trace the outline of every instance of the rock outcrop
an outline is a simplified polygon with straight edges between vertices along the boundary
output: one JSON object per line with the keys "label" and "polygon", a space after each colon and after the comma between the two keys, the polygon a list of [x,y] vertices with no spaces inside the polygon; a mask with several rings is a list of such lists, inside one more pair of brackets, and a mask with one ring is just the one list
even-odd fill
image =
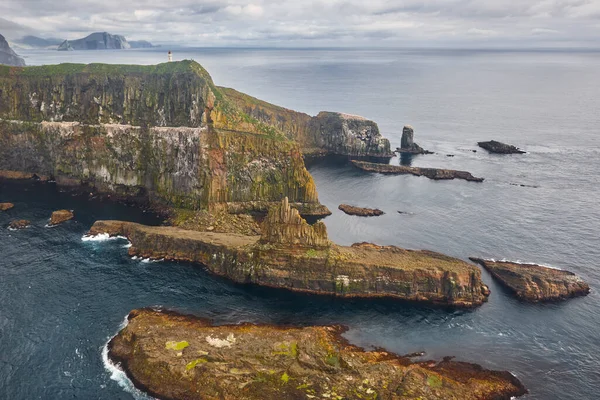
{"label": "rock outcrop", "polygon": [[0,203],[0,211],[6,211],[13,208],[15,204],[6,202],[7,203]]}
{"label": "rock outcrop", "polygon": [[133,243],[129,250],[130,255],[156,259],[179,260],[200,263],[213,273],[240,283],[249,283],[309,293],[350,297],[384,297],[460,307],[476,307],[486,301],[489,291],[482,281],[477,267],[457,259],[429,251],[407,250],[392,246],[379,246],[366,243],[356,244],[349,247],[336,245],[329,242],[324,224],[320,223],[310,226],[284,201],[279,206],[272,209],[264,222],[261,236],[250,236],[228,233],[190,231],[173,227],[153,227],[121,221],[97,221],[89,231],[90,235],[104,234],[127,237]]}
{"label": "rock outcrop", "polygon": [[31,224],[29,220],[13,220],[15,221],[11,221],[9,225],[9,229],[15,230],[28,228]]}
{"label": "rock outcrop", "polygon": [[414,143],[414,130],[412,126],[406,125],[403,129],[401,140],[401,147],[395,150],[400,153],[419,154],[432,154],[432,152],[422,149],[418,144]]}
{"label": "rock outcrop", "polygon": [[415,362],[384,350],[367,351],[349,344],[341,335],[345,329],[337,326],[288,327],[244,324],[215,326],[205,319],[163,311],[141,309],[130,312],[127,325],[108,343],[108,358],[122,368],[137,388],[157,398],[175,400],[184,399],[269,400],[317,398],[322,399],[388,399],[403,398],[420,399],[507,400],[527,393],[521,382],[509,372],[488,370],[474,364],[451,361],[451,357],[440,361]]}
{"label": "rock outcrop", "polygon": [[590,289],[587,283],[573,273],[568,271],[560,270],[533,264],[523,264],[511,262],[493,261],[470,257],[471,260],[480,264],[484,267],[497,279],[514,293],[516,297],[522,300],[534,302],[562,300],[573,297],[587,295]]}
{"label": "rock outcrop", "polygon": [[400,166],[387,164],[366,162],[353,160],[351,161],[353,165],[363,170],[370,172],[375,172],[385,174],[391,174],[395,175],[410,174],[417,176],[424,176],[430,179],[437,180],[461,179],[476,182],[483,182],[484,178],[475,177],[470,173],[466,171],[449,170],[445,169],[427,168]]}
{"label": "rock outcrop", "polygon": [[0,64],[12,66],[25,66],[25,62],[23,58],[19,57],[11,48],[5,38],[0,33]]}
{"label": "rock outcrop", "polygon": [[522,154],[527,153],[512,145],[507,144],[492,140],[493,141],[482,142],[478,142],[478,146],[485,149],[491,153],[502,154]]}
{"label": "rock outcrop", "polygon": [[105,32],[95,32],[82,39],[70,40],[65,40],[58,48],[59,51],[74,50],[95,50],[118,49],[128,49],[132,47],[127,41],[125,37],[120,35],[115,35]]}
{"label": "rock outcrop", "polygon": [[74,218],[74,215],[72,211],[66,210],[57,210],[59,211],[54,211],[51,216],[49,225],[54,226],[62,223],[65,222]]}
{"label": "rock outcrop", "polygon": [[349,215],[364,216],[379,216],[385,214],[382,210],[376,209],[365,208],[357,207],[345,204],[342,204],[338,206],[340,210]]}
{"label": "rock outcrop", "polygon": [[[224,208],[232,212],[267,211],[268,206],[287,196],[303,215],[328,215],[330,211],[319,203],[314,181],[305,167],[300,147],[282,134],[251,118],[233,106],[213,83],[207,72],[196,62],[184,61],[153,66],[85,65],[63,65],[0,70],[0,170],[51,176],[60,184],[82,184],[99,191],[106,191],[170,206],[195,209]],[[242,121],[230,125],[222,121]]]}

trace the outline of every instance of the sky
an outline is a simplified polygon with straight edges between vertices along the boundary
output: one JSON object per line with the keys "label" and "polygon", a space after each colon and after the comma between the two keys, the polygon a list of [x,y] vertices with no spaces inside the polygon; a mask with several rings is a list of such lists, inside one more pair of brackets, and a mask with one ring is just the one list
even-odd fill
{"label": "sky", "polygon": [[179,44],[191,46],[294,46],[308,47],[331,46],[364,46],[383,47],[406,46],[467,46],[600,47],[600,0],[251,0],[92,0],[0,0],[0,33],[13,41],[26,34],[67,39],[81,38],[92,32],[103,31],[124,35],[130,40],[148,40],[156,44]]}

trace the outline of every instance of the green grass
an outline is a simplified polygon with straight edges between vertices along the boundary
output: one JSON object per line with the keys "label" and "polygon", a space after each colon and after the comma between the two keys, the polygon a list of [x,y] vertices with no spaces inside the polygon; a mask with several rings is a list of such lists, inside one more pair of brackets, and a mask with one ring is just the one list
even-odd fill
{"label": "green grass", "polygon": [[187,341],[178,341],[180,342],[174,341],[169,341],[165,343],[165,348],[168,349],[179,351],[184,349],[190,345]]}

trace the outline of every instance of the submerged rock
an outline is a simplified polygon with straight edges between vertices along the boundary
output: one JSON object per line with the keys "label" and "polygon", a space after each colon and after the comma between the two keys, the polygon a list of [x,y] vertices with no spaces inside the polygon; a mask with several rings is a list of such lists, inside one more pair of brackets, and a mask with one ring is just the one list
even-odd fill
{"label": "submerged rock", "polygon": [[10,221],[9,228],[15,230],[20,229],[24,229],[30,226],[30,224],[31,224],[29,220],[15,220],[11,222]]}
{"label": "submerged rock", "polygon": [[401,141],[401,147],[395,150],[400,153],[421,154],[433,154],[432,152],[422,149],[418,144],[414,143],[414,130],[411,125],[404,126]]}
{"label": "submerged rock", "polygon": [[458,259],[428,251],[407,250],[392,246],[379,246],[367,243],[356,244],[350,247],[335,245],[329,241],[325,225],[321,222],[310,226],[284,199],[281,204],[271,209],[263,224],[261,236],[250,236],[228,233],[190,231],[174,227],[158,226],[148,226],[122,221],[97,221],[89,231],[90,235],[104,234],[127,237],[133,243],[129,250],[130,255],[156,259],[179,260],[200,263],[213,273],[239,283],[250,283],[308,293],[349,297],[377,298],[382,297],[470,308],[478,306],[487,300],[487,288],[481,280],[481,272],[477,267]]}
{"label": "submerged rock", "polygon": [[480,264],[488,270],[494,278],[498,279],[501,283],[510,289],[519,299],[534,302],[557,300],[563,300],[572,297],[588,295],[590,289],[588,284],[572,272],[531,264],[523,264],[512,262],[495,261],[485,260],[480,258],[470,257],[471,260]]}
{"label": "submerged rock", "polygon": [[14,206],[14,204],[12,203],[8,203],[8,202],[6,203],[0,203],[0,211],[6,211],[13,208]]}
{"label": "submerged rock", "polygon": [[483,148],[492,153],[503,154],[522,154],[527,153],[512,145],[507,144],[492,140],[493,141],[482,142],[478,142],[478,146]]}
{"label": "submerged rock", "polygon": [[284,327],[280,326],[240,324],[215,326],[207,320],[171,312],[143,309],[132,311],[128,317],[128,323],[108,344],[108,358],[121,366],[137,388],[157,398],[174,400],[210,399],[241,400],[332,399],[383,399],[406,398],[417,399],[506,400],[527,393],[522,383],[510,372],[487,370],[478,365],[450,360],[415,362],[384,350],[366,351],[350,344],[341,336],[345,328],[337,326]]}
{"label": "submerged rock", "polygon": [[365,216],[379,216],[385,214],[382,210],[376,209],[365,208],[357,207],[345,204],[341,204],[338,208],[345,213],[350,215]]}
{"label": "submerged rock", "polygon": [[476,182],[483,182],[484,178],[475,177],[470,173],[466,171],[449,170],[445,169],[412,167],[392,165],[388,164],[366,162],[353,160],[351,161],[353,165],[365,171],[374,172],[385,174],[393,174],[397,175],[406,174],[411,174],[417,176],[424,176],[430,179],[437,180],[461,179]]}
{"label": "submerged rock", "polygon": [[54,211],[51,216],[50,222],[49,226],[54,226],[60,224],[69,220],[73,218],[74,216],[73,212],[68,210],[57,210],[59,211]]}

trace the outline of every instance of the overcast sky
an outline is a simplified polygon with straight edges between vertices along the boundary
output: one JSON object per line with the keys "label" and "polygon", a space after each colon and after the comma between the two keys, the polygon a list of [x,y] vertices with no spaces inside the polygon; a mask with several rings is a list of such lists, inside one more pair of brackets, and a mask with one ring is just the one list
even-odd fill
{"label": "overcast sky", "polygon": [[105,31],[123,35],[132,40],[146,39],[156,43],[178,43],[194,46],[264,45],[269,46],[385,46],[458,44],[480,46],[516,45],[523,46],[574,46],[597,47],[600,43],[600,0],[254,0],[250,2],[242,0],[53,0],[0,0],[0,33],[13,40],[25,34],[72,39],[80,38],[94,31]]}

